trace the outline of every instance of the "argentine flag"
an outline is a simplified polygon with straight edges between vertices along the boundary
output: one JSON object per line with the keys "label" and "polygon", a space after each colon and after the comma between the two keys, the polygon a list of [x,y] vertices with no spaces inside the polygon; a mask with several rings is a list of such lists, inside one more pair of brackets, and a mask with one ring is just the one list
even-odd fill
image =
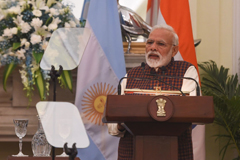
{"label": "argentine flag", "polygon": [[75,103],[79,110],[88,135],[90,140],[90,146],[87,148],[78,150],[78,157],[82,160],[112,160],[117,159],[117,155],[119,139],[120,138],[109,135],[106,124],[102,123],[102,117],[106,100],[106,96],[109,94],[117,94],[117,86],[119,79],[126,74],[123,47],[122,42],[120,25],[117,4],[117,0],[91,0],[88,12],[86,27],[91,29],[91,35],[78,68],[77,87]]}

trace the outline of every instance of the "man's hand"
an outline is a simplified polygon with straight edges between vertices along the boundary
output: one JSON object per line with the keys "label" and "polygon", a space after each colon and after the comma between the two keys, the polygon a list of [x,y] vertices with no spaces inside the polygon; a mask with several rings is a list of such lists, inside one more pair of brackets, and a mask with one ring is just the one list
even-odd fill
{"label": "man's hand", "polygon": [[125,130],[124,125],[123,127],[121,123],[118,123],[117,128],[120,132],[123,132]]}

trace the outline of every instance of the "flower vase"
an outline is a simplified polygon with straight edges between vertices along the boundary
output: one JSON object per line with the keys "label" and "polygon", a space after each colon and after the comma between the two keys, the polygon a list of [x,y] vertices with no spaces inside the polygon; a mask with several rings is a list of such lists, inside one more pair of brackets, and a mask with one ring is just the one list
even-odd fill
{"label": "flower vase", "polygon": [[32,142],[32,146],[33,156],[38,157],[46,157],[50,156],[51,148],[51,146],[48,142],[46,138],[46,136],[44,132],[40,118],[38,116],[38,129],[34,136],[33,137]]}

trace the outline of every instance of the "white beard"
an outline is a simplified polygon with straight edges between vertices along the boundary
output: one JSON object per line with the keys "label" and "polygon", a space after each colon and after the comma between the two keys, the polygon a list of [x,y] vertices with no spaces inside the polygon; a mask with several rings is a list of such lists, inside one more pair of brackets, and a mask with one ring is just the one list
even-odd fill
{"label": "white beard", "polygon": [[[145,54],[146,61],[148,65],[152,68],[156,68],[160,67],[165,66],[170,62],[172,57],[171,53],[172,51],[172,47],[169,52],[166,56],[163,57],[159,52],[153,51],[149,51],[149,52]],[[155,54],[159,56],[159,59],[152,59],[148,57],[149,55],[150,54]]]}

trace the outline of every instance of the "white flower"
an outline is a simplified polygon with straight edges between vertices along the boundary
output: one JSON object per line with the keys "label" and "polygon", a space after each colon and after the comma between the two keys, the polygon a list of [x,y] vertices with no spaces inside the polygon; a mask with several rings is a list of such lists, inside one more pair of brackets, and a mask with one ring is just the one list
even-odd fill
{"label": "white flower", "polygon": [[29,49],[30,44],[31,43],[27,42],[25,44],[25,49]]}
{"label": "white flower", "polygon": [[45,6],[45,0],[36,0],[28,2],[32,4],[34,9],[40,9]]}
{"label": "white flower", "polygon": [[15,34],[13,35],[17,34],[18,30],[15,26],[14,28],[12,28],[10,29],[12,34]]}
{"label": "white flower", "polygon": [[38,28],[42,26],[43,22],[43,21],[38,18],[33,18],[31,24],[35,29],[35,31],[37,27]]}
{"label": "white flower", "polygon": [[43,25],[42,28],[46,30],[48,27],[45,25]]}
{"label": "white flower", "polygon": [[21,12],[27,9],[28,9],[29,5],[28,4],[26,1],[21,1],[20,3],[19,1],[21,8]]}
{"label": "white flower", "polygon": [[46,32],[46,28],[45,30],[42,26],[42,28],[38,28],[34,30],[36,31],[33,33],[41,36],[44,37],[49,37],[49,36],[51,33],[47,31]]}
{"label": "white flower", "polygon": [[57,2],[56,5],[60,8],[62,8],[62,3]]}
{"label": "white flower", "polygon": [[70,12],[70,11],[69,7],[65,7],[67,8],[59,9],[60,14],[62,14],[66,13],[66,14]]}
{"label": "white flower", "polygon": [[47,37],[51,37],[52,34],[49,32],[45,35],[46,39]]}
{"label": "white flower", "polygon": [[21,13],[21,9],[20,6],[15,6],[17,7],[14,6],[10,8],[6,11],[10,14],[20,14]]}
{"label": "white flower", "polygon": [[32,14],[33,13],[36,17],[38,17],[42,16],[42,12],[39,10],[33,10]]}
{"label": "white flower", "polygon": [[22,33],[26,33],[30,31],[31,30],[31,26],[26,22],[22,22],[20,25]]}
{"label": "white flower", "polygon": [[42,47],[42,49],[46,50],[47,47],[49,42],[48,41],[44,41]]}
{"label": "white flower", "polygon": [[33,63],[32,66],[31,70],[32,72],[33,73],[39,69],[39,64]]}
{"label": "white flower", "polygon": [[7,28],[5,29],[4,30],[3,36],[10,37],[12,37],[12,34],[11,29]]}
{"label": "white flower", "polygon": [[4,18],[6,17],[0,12],[0,21]]}
{"label": "white flower", "polygon": [[3,56],[4,58],[8,58],[6,57],[9,55],[5,54]]}
{"label": "white flower", "polygon": [[28,39],[24,38],[19,40],[21,41],[21,46],[26,45],[24,44],[28,41],[26,40]]}
{"label": "white flower", "polygon": [[59,15],[59,13],[57,9],[51,8],[50,7],[50,11],[51,15],[55,16]]}
{"label": "white flower", "polygon": [[71,28],[71,25],[69,23],[65,22],[64,27],[67,28]]}
{"label": "white flower", "polygon": [[32,44],[35,44],[41,42],[41,36],[40,35],[32,34],[31,36],[31,40],[30,40]]}
{"label": "white flower", "polygon": [[[0,20],[1,20],[7,17],[8,15],[8,11],[4,9],[1,9],[2,6],[0,4]],[[1,1],[2,0],[0,0],[0,1]]]}
{"label": "white flower", "polygon": [[56,0],[48,0],[47,3],[48,8],[49,7],[54,3],[56,3]]}
{"label": "white flower", "polygon": [[[23,70],[19,70],[20,74],[21,74],[21,79],[22,79],[22,82],[24,86],[27,87],[28,86],[27,72],[24,69]],[[22,65],[23,66],[23,65]],[[24,67],[23,68],[24,68]]]}
{"label": "white flower", "polygon": [[58,26],[57,24],[51,23],[48,27],[48,29],[49,31],[54,30],[56,30]]}
{"label": "white flower", "polygon": [[15,55],[14,52],[9,52],[8,55],[10,56],[14,56]]}
{"label": "white flower", "polygon": [[69,13],[70,12],[70,8],[69,7],[65,7],[67,8],[64,8],[65,13]]}
{"label": "white flower", "polygon": [[25,50],[21,48],[21,49],[16,52],[16,57],[17,55],[18,59],[22,59],[20,58],[25,59],[24,53],[27,52]]}
{"label": "white flower", "polygon": [[43,10],[45,10],[45,13],[48,13],[49,11],[49,7],[48,6],[44,6],[38,9]]}
{"label": "white flower", "polygon": [[61,15],[64,14],[64,9],[60,9],[59,12]]}
{"label": "white flower", "polygon": [[58,24],[62,21],[59,19],[59,17],[55,18],[54,17],[52,23],[57,24]]}
{"label": "white flower", "polygon": [[0,6],[3,8],[5,8],[7,3],[5,2],[7,1],[3,1],[1,0],[0,2]]}
{"label": "white flower", "polygon": [[19,2],[20,6],[25,6],[26,5],[26,1],[24,0],[25,1],[21,1]]}
{"label": "white flower", "polygon": [[49,31],[57,29],[58,25],[61,21],[62,20],[59,20],[58,16],[57,18],[53,18],[53,19],[52,23],[48,26],[48,29]]}
{"label": "white flower", "polygon": [[76,27],[76,23],[75,22],[71,20],[70,22],[69,22],[72,28],[75,28]]}
{"label": "white flower", "polygon": [[13,22],[18,25],[20,25],[22,22],[23,24],[22,15],[20,15],[22,16],[18,15],[16,20],[16,18],[13,18]]}

